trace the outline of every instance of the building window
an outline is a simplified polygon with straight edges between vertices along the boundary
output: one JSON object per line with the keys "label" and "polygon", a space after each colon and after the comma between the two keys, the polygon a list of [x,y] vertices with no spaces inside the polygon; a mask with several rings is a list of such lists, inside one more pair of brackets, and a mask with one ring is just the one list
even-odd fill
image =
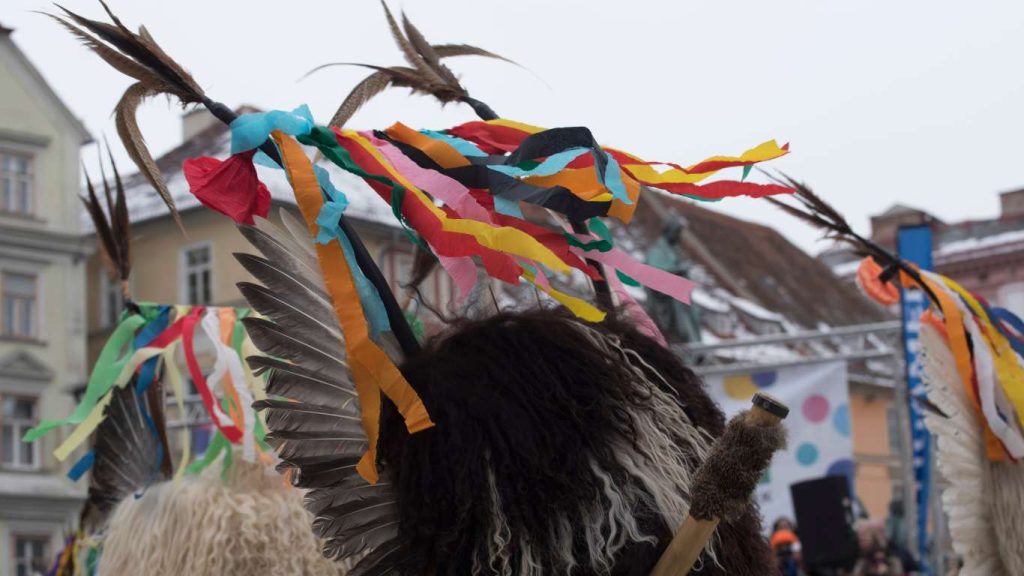
{"label": "building window", "polygon": [[119,282],[111,278],[105,271],[101,271],[100,276],[100,327],[105,328],[117,325],[124,305],[123,293]]}
{"label": "building window", "polygon": [[205,305],[212,303],[212,246],[209,242],[184,248],[181,253],[182,285],[182,300],[186,303],[196,305]]}
{"label": "building window", "polygon": [[45,536],[14,535],[13,539],[14,545],[14,552],[15,576],[32,576],[45,573],[49,567],[49,555],[48,551],[50,538]]}
{"label": "building window", "polygon": [[2,290],[2,307],[1,311],[3,335],[22,338],[37,338],[37,280],[35,276],[29,274],[13,273],[3,273],[0,277],[0,290]]}
{"label": "building window", "polygon": [[33,202],[34,174],[33,158],[29,155],[6,152],[0,152],[0,212],[24,215],[31,215],[34,210]]}
{"label": "building window", "polygon": [[28,470],[37,470],[40,466],[38,442],[24,443],[20,440],[27,431],[37,425],[37,402],[34,398],[15,396],[1,396],[0,401],[2,408],[0,415],[0,465],[5,468]]}

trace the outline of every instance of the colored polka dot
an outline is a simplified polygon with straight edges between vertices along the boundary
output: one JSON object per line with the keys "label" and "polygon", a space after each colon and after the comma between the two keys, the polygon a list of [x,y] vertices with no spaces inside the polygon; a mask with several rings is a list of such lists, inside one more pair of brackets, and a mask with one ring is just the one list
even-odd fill
{"label": "colored polka dot", "polygon": [[814,444],[808,443],[803,443],[798,448],[796,454],[797,461],[802,465],[807,466],[813,465],[818,459],[819,453],[817,448]]}
{"label": "colored polka dot", "polygon": [[854,464],[852,460],[848,459],[839,459],[830,464],[826,473],[827,476],[847,476],[852,478],[854,474]]}
{"label": "colored polka dot", "polygon": [[767,372],[761,372],[752,374],[751,378],[756,386],[760,389],[771,387],[776,382],[777,376],[777,372],[773,371],[769,371]]}
{"label": "colored polka dot", "polygon": [[850,435],[850,417],[848,404],[841,404],[835,411],[832,418],[832,422],[835,428],[842,436],[849,437]]}
{"label": "colored polka dot", "polygon": [[803,404],[802,411],[805,418],[812,423],[821,423],[828,415],[830,408],[828,400],[820,395],[816,394],[807,398]]}
{"label": "colored polka dot", "polygon": [[757,391],[756,387],[749,376],[743,375],[741,376],[731,376],[724,379],[723,384],[726,394],[732,399],[740,401],[750,400]]}
{"label": "colored polka dot", "polygon": [[846,476],[849,490],[852,495],[855,491],[854,477],[855,471],[855,467],[853,461],[849,459],[841,459],[835,461],[829,465],[825,476]]}

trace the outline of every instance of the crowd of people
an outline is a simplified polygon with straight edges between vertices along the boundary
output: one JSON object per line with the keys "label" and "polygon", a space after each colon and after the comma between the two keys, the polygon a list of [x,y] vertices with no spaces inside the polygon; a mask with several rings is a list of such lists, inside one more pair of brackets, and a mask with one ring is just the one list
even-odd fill
{"label": "crowd of people", "polygon": [[[792,520],[782,517],[773,522],[770,540],[771,547],[777,561],[778,573],[782,576],[813,576],[831,574],[847,576],[911,576],[919,573],[920,566],[910,551],[907,527],[902,502],[894,501],[890,505],[889,517],[884,521],[861,518],[856,521],[854,528],[857,540],[857,557],[845,571],[822,572],[820,568],[808,565],[804,561],[798,529]],[[949,575],[956,576],[956,568]]]}

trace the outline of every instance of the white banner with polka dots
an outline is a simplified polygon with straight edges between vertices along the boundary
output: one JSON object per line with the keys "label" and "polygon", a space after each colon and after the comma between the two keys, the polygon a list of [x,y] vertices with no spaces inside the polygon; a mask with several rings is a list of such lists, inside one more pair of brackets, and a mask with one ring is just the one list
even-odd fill
{"label": "white banner with polka dots", "polygon": [[851,428],[846,362],[829,362],[753,373],[705,377],[709,393],[721,406],[727,417],[750,407],[750,399],[756,391],[762,390],[788,405],[791,411],[785,422],[789,435],[788,449],[776,453],[769,469],[757,487],[757,496],[765,522],[769,526],[779,517],[794,518],[789,485],[800,481],[834,475],[845,475],[850,479],[852,492],[853,472]]}

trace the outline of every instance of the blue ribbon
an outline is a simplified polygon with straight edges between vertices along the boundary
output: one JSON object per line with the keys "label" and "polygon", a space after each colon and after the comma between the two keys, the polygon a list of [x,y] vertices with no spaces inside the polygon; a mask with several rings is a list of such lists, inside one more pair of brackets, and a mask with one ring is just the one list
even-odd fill
{"label": "blue ribbon", "polygon": [[[135,351],[146,346],[161,333],[165,330],[169,323],[170,306],[165,305],[160,307],[157,317],[143,327],[136,335],[133,344]],[[146,391],[151,384],[155,376],[155,371],[159,358],[151,358],[144,363],[140,372],[139,377],[136,383],[136,390],[141,393]]]}
{"label": "blue ribbon", "polygon": [[445,142],[451,146],[464,156],[469,157],[485,157],[489,156],[473,143],[463,139],[444,133],[424,129],[419,131],[423,134],[431,138]]}
{"label": "blue ribbon", "polygon": [[336,238],[340,243],[346,260],[352,273],[364,312],[371,330],[371,336],[376,340],[382,332],[390,331],[390,323],[380,295],[358,265],[351,242],[340,226],[340,218],[349,204],[347,196],[333,185],[327,170],[319,166],[314,166],[314,171],[325,197],[325,201],[321,208],[316,220],[318,227],[316,242],[320,244],[328,244]]}
{"label": "blue ribbon", "polygon": [[[155,424],[148,411],[142,397],[154,380],[158,358],[152,358],[144,363],[141,369],[135,385],[135,393],[139,399],[139,408],[145,423],[155,438],[159,437]],[[156,317],[143,326],[136,335],[133,341],[133,350],[137,350],[146,346],[161,333],[165,330],[169,322],[170,306],[164,305],[159,307]],[[77,461],[68,472],[67,476],[74,481],[78,481],[85,472],[91,469],[95,462],[95,452],[91,450]],[[161,444],[157,441],[158,451],[156,461],[157,469],[163,457],[163,449]]]}
{"label": "blue ribbon", "polygon": [[292,136],[309,134],[314,126],[312,115],[307,105],[301,105],[290,112],[275,110],[267,112],[244,114],[235,119],[230,125],[232,136],[231,154],[233,155],[259,147],[269,138],[272,131],[279,130]]}
{"label": "blue ribbon", "polygon": [[340,218],[349,203],[346,195],[334,186],[327,170],[322,167],[314,165],[313,169],[324,196],[325,201],[321,208],[316,220],[319,230],[316,240],[319,244],[328,244],[332,239],[341,237]]}
{"label": "blue ribbon", "polygon": [[525,220],[525,218],[521,210],[518,200],[509,199],[499,195],[497,195],[493,197],[494,199],[495,211],[501,214],[514,217]]}
{"label": "blue ribbon", "polygon": [[67,473],[67,477],[73,481],[76,482],[95,464],[95,450],[91,449],[76,462]]}
{"label": "blue ribbon", "polygon": [[[602,150],[595,150],[594,155],[603,154],[606,160],[606,164],[604,174],[598,174],[602,182],[615,198],[626,204],[632,204],[632,200],[628,196],[621,174],[621,169],[615,158]],[[595,161],[595,170],[597,165]]]}
{"label": "blue ribbon", "polygon": [[1003,321],[1020,334],[1024,334],[1024,322],[1010,311],[1003,308],[990,308],[986,306],[984,308],[989,316],[997,320],[993,324],[996,328],[1007,340],[1015,352],[1024,357],[1024,343],[1016,336],[1008,332],[1001,324]]}

